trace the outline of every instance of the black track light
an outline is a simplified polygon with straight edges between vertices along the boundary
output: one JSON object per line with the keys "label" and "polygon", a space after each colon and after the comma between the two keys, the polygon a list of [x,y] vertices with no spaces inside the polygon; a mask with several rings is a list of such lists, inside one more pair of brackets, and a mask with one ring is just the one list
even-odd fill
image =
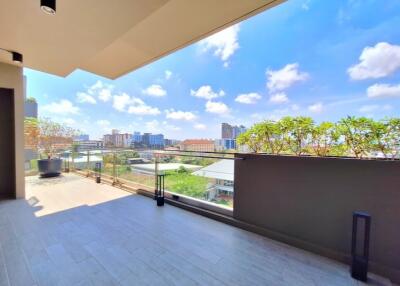
{"label": "black track light", "polygon": [[1,50],[9,53],[13,56],[12,57],[13,62],[21,64],[23,63],[23,55],[20,53],[13,51],[1,48],[0,49]]}
{"label": "black track light", "polygon": [[55,15],[56,13],[56,0],[41,0],[41,6],[40,6],[42,11],[47,14],[51,15]]}
{"label": "black track light", "polygon": [[17,52],[11,52],[12,54],[12,58],[13,62],[15,62],[21,64],[23,63],[23,55]]}

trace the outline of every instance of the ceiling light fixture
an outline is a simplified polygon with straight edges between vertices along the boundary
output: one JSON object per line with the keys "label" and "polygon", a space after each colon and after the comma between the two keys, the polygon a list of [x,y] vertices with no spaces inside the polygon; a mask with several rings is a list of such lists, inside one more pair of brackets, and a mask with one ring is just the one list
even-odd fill
{"label": "ceiling light fixture", "polygon": [[1,48],[0,49],[1,50],[5,51],[11,54],[12,56],[12,58],[13,62],[21,64],[23,63],[23,55],[20,53],[13,51]]}
{"label": "ceiling light fixture", "polygon": [[51,15],[55,15],[56,13],[56,0],[41,0],[41,6],[40,6],[42,11],[47,14]]}

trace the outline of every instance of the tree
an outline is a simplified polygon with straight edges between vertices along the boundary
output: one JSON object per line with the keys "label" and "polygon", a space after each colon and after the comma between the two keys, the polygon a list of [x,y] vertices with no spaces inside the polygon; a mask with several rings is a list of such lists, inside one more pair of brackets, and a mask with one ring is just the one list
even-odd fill
{"label": "tree", "polygon": [[73,141],[73,137],[77,135],[79,132],[71,128],[52,121],[49,119],[45,118],[37,120],[38,132],[38,145],[41,150],[45,153],[46,157],[50,159],[54,154],[54,152],[58,149],[64,148],[71,145]]}
{"label": "tree", "polygon": [[344,151],[343,152],[342,144],[339,144],[340,133],[335,123],[329,122],[323,122],[318,125],[314,126],[311,132],[311,148],[314,154],[318,156],[323,156],[334,155],[338,156],[343,155]]}
{"label": "tree", "polygon": [[37,102],[35,98],[33,97],[27,97],[25,101],[29,103],[36,103]]}
{"label": "tree", "polygon": [[314,121],[309,117],[304,117],[301,116],[297,117],[285,117],[280,120],[281,132],[284,134],[283,139],[288,149],[293,153],[299,156],[304,154],[309,153],[309,142],[314,125]]}
{"label": "tree", "polygon": [[30,117],[26,117],[24,121],[24,142],[25,148],[36,150],[38,149],[39,137],[39,130],[38,121],[36,118]]}
{"label": "tree", "polygon": [[267,120],[254,126],[254,132],[255,136],[258,140],[260,142],[262,151],[273,154],[279,154],[283,151],[284,147],[283,132],[282,126],[279,122],[275,122],[271,120]]}
{"label": "tree", "polygon": [[238,136],[236,140],[238,145],[247,146],[255,153],[259,152],[262,150],[262,146],[261,137],[255,131],[256,127],[254,126],[250,128],[250,129],[243,133]]}
{"label": "tree", "polygon": [[346,146],[348,151],[357,158],[362,158],[366,156],[373,150],[372,146],[371,141],[372,136],[370,127],[373,125],[373,120],[365,117],[355,117],[349,116],[339,121],[339,129],[340,133],[344,138]]}
{"label": "tree", "polygon": [[394,159],[399,156],[400,138],[400,119],[396,118],[392,118],[379,122],[370,120],[369,125],[370,123],[371,144],[373,149],[381,152],[385,158],[389,158]]}

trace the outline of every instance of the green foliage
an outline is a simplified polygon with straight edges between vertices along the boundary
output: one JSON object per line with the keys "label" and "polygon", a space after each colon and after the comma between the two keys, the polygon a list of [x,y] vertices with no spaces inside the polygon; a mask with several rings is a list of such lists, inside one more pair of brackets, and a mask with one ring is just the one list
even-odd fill
{"label": "green foliage", "polygon": [[168,191],[196,198],[204,198],[207,184],[207,178],[193,175],[188,172],[181,172],[181,169],[175,171],[167,171],[165,179],[165,186]]}
{"label": "green foliage", "polygon": [[35,98],[33,97],[27,97],[25,101],[31,103],[36,103],[37,102]]}
{"label": "green foliage", "polygon": [[343,144],[339,144],[340,133],[335,123],[329,122],[323,122],[313,127],[311,133],[311,146],[313,154],[320,156],[329,156],[327,155],[339,156],[344,154],[343,149]]}
{"label": "green foliage", "polygon": [[370,151],[372,151],[372,136],[370,127],[374,124],[374,121],[365,117],[360,117],[360,118],[348,116],[348,117],[341,120],[338,125],[339,130],[341,135],[343,135],[346,145],[351,154],[354,154],[355,157],[360,158],[367,156]]}
{"label": "green foliage", "polygon": [[400,146],[400,118],[392,118],[379,121],[363,117],[348,117],[341,120],[337,123],[327,122],[323,122],[319,124],[315,124],[311,117],[299,117],[285,117],[278,121],[269,120],[254,124],[248,131],[240,135],[237,139],[238,145],[246,145],[254,152],[264,152],[272,154],[316,155],[319,156],[353,156],[357,158],[372,156],[377,153],[381,153],[386,158],[394,159],[399,158]]}
{"label": "green foliage", "polygon": [[191,157],[182,157],[182,159],[180,161],[184,164],[189,164],[202,166],[204,167],[216,162],[216,160],[211,158],[192,157]]}

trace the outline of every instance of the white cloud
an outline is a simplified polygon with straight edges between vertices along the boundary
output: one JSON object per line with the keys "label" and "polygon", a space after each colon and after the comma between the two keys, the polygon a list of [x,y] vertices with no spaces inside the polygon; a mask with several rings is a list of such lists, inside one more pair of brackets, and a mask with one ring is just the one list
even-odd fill
{"label": "white cloud", "polygon": [[321,113],[323,111],[324,107],[322,103],[320,102],[309,106],[308,109],[310,112],[315,113]]}
{"label": "white cloud", "polygon": [[169,70],[165,70],[165,79],[168,80],[170,79],[173,73]]}
{"label": "white cloud", "polygon": [[206,130],[207,128],[207,126],[206,125],[201,123],[198,123],[193,126],[193,127],[198,130]]}
{"label": "white cloud", "polygon": [[274,94],[273,93],[270,97],[269,101],[274,104],[281,104],[289,102],[289,100],[286,94],[282,92]]}
{"label": "white cloud", "polygon": [[370,98],[376,98],[395,97],[400,97],[400,84],[396,85],[384,84],[375,84],[367,88],[367,96]]}
{"label": "white cloud", "polygon": [[98,98],[100,100],[104,102],[108,102],[112,97],[112,91],[114,88],[114,86],[109,84],[106,84],[99,80],[98,81],[87,89],[86,93],[92,96],[94,96]]}
{"label": "white cloud", "polygon": [[139,115],[157,115],[161,113],[159,109],[155,107],[152,107],[144,104],[142,105],[134,105],[129,107],[128,112],[129,113]]}
{"label": "white cloud", "polygon": [[240,103],[247,104],[253,104],[257,103],[258,100],[262,98],[261,97],[258,93],[250,93],[246,94],[241,94],[236,97],[235,101]]}
{"label": "white cloud", "polygon": [[77,96],[77,101],[80,103],[84,103],[95,104],[97,103],[94,97],[86,93],[82,92],[78,92],[76,96]]}
{"label": "white cloud", "polygon": [[164,111],[166,112],[166,118],[176,120],[192,121],[196,119],[197,117],[194,113],[186,111],[176,111],[173,109],[172,109]]}
{"label": "white cloud", "polygon": [[229,113],[230,111],[230,110],[227,105],[222,102],[219,102],[207,101],[206,106],[206,111],[210,113],[214,113],[222,115],[225,115]]}
{"label": "white cloud", "polygon": [[79,108],[75,106],[74,106],[72,102],[68,100],[63,99],[58,102],[54,102],[43,106],[41,109],[50,113],[59,114],[78,114],[79,110]]}
{"label": "white cloud", "polygon": [[224,63],[225,68],[228,64],[228,60],[235,52],[239,47],[238,38],[239,28],[239,24],[236,24],[209,37],[199,42],[199,44],[202,48],[202,52],[206,52],[210,50],[213,51],[214,56],[220,58]]}
{"label": "white cloud", "polygon": [[372,78],[380,78],[385,77],[393,73],[400,68],[400,46],[394,45],[385,42],[381,42],[372,47],[365,47],[362,52],[359,58],[359,63],[350,67],[347,71],[351,79],[356,80],[360,80]]}
{"label": "white cloud", "polygon": [[132,96],[132,97],[125,93],[122,94],[113,96],[113,107],[117,110],[121,112],[127,112],[132,114],[141,115],[157,115],[161,113],[159,109],[155,107],[152,107],[148,105],[142,100],[139,98]]}
{"label": "white cloud", "polygon": [[221,89],[218,93],[213,91],[212,87],[208,85],[203,85],[205,86],[201,86],[198,90],[192,90],[191,88],[190,94],[193,96],[206,99],[209,100],[216,98],[221,97],[225,95],[225,92],[222,90]]}
{"label": "white cloud", "polygon": [[151,85],[144,90],[142,92],[147,95],[155,97],[163,97],[167,95],[167,94],[166,90],[163,89],[161,85],[160,85],[155,84]]}
{"label": "white cloud", "polygon": [[105,102],[108,102],[111,98],[112,97],[111,90],[109,89],[103,89],[99,91],[98,97],[101,101]]}
{"label": "white cloud", "polygon": [[305,81],[310,77],[307,73],[299,71],[299,63],[291,63],[293,64],[288,64],[280,70],[272,70],[268,69],[266,72],[267,80],[267,85],[268,89],[272,92],[278,91],[282,91],[290,87],[297,82]]}
{"label": "white cloud", "polygon": [[96,121],[97,125],[98,125],[104,128],[110,126],[111,123],[107,120],[98,120]]}
{"label": "white cloud", "polygon": [[181,130],[181,128],[177,126],[170,124],[166,121],[160,122],[157,120],[153,120],[145,123],[145,127],[148,132],[152,132],[153,133],[158,132],[162,132],[166,130],[171,131],[177,131]]}
{"label": "white cloud", "polygon": [[113,98],[113,106],[116,110],[121,112],[125,111],[126,106],[130,104],[131,100],[130,96],[128,94],[124,93],[120,95],[114,95]]}

